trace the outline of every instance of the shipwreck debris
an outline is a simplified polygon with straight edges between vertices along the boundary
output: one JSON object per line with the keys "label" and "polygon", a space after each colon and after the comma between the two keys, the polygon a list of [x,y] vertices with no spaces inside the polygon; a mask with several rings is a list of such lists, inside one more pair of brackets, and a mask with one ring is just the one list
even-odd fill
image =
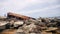
{"label": "shipwreck debris", "polygon": [[[11,12],[7,13],[7,17],[2,17],[2,18],[0,18],[0,30],[1,31],[0,34],[2,33],[5,33],[6,32],[6,34],[10,33],[9,34],[60,34],[60,19],[57,19],[57,18],[41,18],[41,17],[36,19],[36,18],[28,17],[28,16],[25,16],[20,14],[12,13]],[[4,30],[7,30],[7,31]],[[2,29],[3,29],[3,30]],[[2,30],[2,31],[1,30]],[[14,31],[13,31],[14,30]]]}

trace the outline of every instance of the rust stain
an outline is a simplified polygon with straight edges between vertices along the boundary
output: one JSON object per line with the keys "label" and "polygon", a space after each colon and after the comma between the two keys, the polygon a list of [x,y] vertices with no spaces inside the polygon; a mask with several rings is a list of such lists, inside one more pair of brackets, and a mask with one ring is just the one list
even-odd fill
{"label": "rust stain", "polygon": [[8,16],[13,16],[18,18],[22,18],[24,20],[32,19],[34,18],[30,17],[19,14],[9,12],[7,15]]}

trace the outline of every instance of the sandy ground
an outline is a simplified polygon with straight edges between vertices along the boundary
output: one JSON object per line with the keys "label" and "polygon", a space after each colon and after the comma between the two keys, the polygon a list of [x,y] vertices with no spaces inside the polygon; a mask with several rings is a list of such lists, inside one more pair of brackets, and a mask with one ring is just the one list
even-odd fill
{"label": "sandy ground", "polygon": [[16,30],[17,29],[8,29],[6,30],[5,30],[2,32],[0,34],[15,34]]}

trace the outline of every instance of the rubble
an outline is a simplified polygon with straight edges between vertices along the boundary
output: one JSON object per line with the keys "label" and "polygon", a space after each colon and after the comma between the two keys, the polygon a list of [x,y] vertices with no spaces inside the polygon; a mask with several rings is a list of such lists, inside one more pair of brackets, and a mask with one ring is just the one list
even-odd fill
{"label": "rubble", "polygon": [[[1,34],[1,32],[4,32],[4,30],[8,30],[9,29],[10,30],[10,29],[13,29],[14,30],[14,34],[60,34],[60,19],[57,19],[57,18],[42,18],[41,16],[40,18],[36,18],[36,19],[35,18],[29,17],[28,16],[20,15],[19,14],[11,13],[10,12],[7,14],[7,17],[5,18],[3,17],[3,18],[0,18],[0,31],[1,31],[0,34]],[[14,30],[15,28],[16,30]],[[4,29],[4,30],[1,29]],[[2,30],[2,31],[1,30]],[[6,32],[6,31],[5,31]],[[8,31],[7,32],[8,32]]]}
{"label": "rubble", "polygon": [[0,21],[0,31],[6,29],[6,25],[9,23],[5,21]]}

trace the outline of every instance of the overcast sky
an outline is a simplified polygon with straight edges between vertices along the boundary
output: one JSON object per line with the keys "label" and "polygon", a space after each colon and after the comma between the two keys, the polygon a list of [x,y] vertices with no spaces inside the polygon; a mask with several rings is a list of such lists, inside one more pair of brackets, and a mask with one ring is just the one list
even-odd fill
{"label": "overcast sky", "polygon": [[0,15],[2,16],[8,12],[18,13],[19,14],[26,15],[32,17],[49,17],[60,16],[60,0],[0,0]]}

